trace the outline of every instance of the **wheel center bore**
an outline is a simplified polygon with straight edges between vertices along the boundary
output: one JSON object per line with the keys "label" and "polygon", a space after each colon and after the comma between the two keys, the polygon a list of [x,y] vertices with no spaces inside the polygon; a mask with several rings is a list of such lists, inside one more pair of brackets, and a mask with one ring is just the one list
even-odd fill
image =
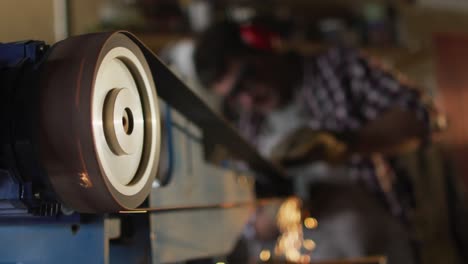
{"label": "wheel center bore", "polygon": [[133,131],[134,125],[134,121],[133,114],[130,108],[126,107],[124,110],[122,118],[122,125],[124,130],[127,135],[131,135]]}

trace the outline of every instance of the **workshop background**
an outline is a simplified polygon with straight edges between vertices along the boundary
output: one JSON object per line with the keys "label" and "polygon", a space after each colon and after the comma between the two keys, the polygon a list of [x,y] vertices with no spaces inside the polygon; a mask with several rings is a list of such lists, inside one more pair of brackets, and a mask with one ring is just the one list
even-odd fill
{"label": "workshop background", "polygon": [[[276,18],[278,25],[287,36],[288,44],[303,51],[311,52],[323,49],[327,44],[343,40],[369,52],[404,74],[432,97],[439,108],[448,115],[451,125],[444,142],[455,144],[464,140],[463,135],[464,120],[456,117],[463,116],[463,78],[453,78],[459,81],[455,84],[448,84],[442,76],[444,72],[459,73],[456,69],[464,68],[455,62],[463,63],[464,53],[462,49],[468,29],[468,5],[461,1],[412,0],[388,1],[278,1],[246,1],[242,0],[216,1],[98,0],[94,1],[62,0],[46,0],[40,1],[18,0],[18,1],[0,1],[0,15],[2,19],[0,26],[1,41],[5,42],[26,39],[37,39],[52,43],[73,35],[117,29],[128,29],[135,33],[152,49],[158,52],[180,40],[193,38],[213,21],[218,20],[223,17],[236,16],[241,19],[262,15]],[[461,176],[468,183],[468,178]]]}
{"label": "workshop background", "polygon": [[[468,17],[468,2],[455,0],[400,0],[396,1],[374,0],[330,0],[324,1],[312,0],[177,0],[0,0],[0,42],[36,39],[54,43],[67,37],[87,33],[123,29],[129,30],[151,49],[164,58],[184,53],[184,47],[174,51],[173,44],[193,39],[213,22],[226,17],[243,20],[260,15],[271,20],[272,25],[282,33],[287,47],[301,50],[305,53],[312,53],[339,43],[346,43],[360,48],[377,57],[382,58],[383,62],[396,69],[418,86],[437,109],[439,115],[435,124],[441,131],[434,136],[434,143],[428,148],[411,153],[402,154],[397,162],[409,171],[409,178],[413,183],[416,202],[419,206],[412,212],[411,218],[415,227],[413,236],[419,241],[421,263],[466,263],[468,234],[466,227],[468,205],[465,201],[465,190],[468,186],[468,110]],[[174,65],[174,72],[180,72],[183,79],[195,87],[200,85],[189,79],[191,69],[184,69],[183,60],[181,65]],[[216,110],[220,104],[202,89],[193,88]],[[270,260],[265,255],[265,251],[260,251],[260,260]]]}

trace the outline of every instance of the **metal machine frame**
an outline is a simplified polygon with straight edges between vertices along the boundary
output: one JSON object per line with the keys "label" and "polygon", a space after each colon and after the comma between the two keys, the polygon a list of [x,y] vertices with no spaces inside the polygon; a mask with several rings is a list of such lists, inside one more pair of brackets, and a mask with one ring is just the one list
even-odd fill
{"label": "metal machine frame", "polygon": [[[290,195],[292,191],[292,185],[281,170],[262,158],[226,121],[211,110],[148,49],[134,36],[127,32],[121,32],[134,41],[141,49],[149,65],[160,97],[164,120],[165,144],[161,161],[167,163],[159,170],[162,185],[153,184],[150,196],[142,208],[113,214],[99,215],[90,215],[74,213],[62,205],[49,190],[43,178],[40,164],[30,158],[35,150],[28,140],[35,133],[34,120],[30,110],[36,106],[37,84],[41,60],[47,56],[48,45],[39,41],[5,44],[0,44],[0,109],[0,122],[9,129],[0,129],[1,154],[0,159],[0,240],[0,262],[49,263],[82,263],[131,263],[139,261],[155,263],[172,262],[226,254],[232,249],[246,222],[257,197],[262,198]],[[210,160],[211,152],[221,147],[226,155],[217,161]],[[249,167],[239,166],[237,162],[226,162],[229,160],[240,160]]]}

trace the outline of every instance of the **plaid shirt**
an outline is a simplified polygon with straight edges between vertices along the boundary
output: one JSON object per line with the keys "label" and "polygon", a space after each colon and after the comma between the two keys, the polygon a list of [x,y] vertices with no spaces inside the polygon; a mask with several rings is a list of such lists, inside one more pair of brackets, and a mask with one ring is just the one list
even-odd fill
{"label": "plaid shirt", "polygon": [[420,92],[410,86],[403,80],[399,80],[395,74],[379,65],[377,61],[367,58],[356,50],[341,48],[334,48],[315,57],[305,59],[303,84],[300,90],[302,102],[297,102],[305,105],[310,120],[309,126],[315,129],[336,132],[348,132],[358,130],[391,108],[396,107],[416,113],[417,117],[429,128],[428,112],[420,99]]}
{"label": "plaid shirt", "polygon": [[[421,94],[399,75],[392,72],[375,60],[353,49],[345,48],[334,48],[316,56],[304,58],[304,77],[293,102],[300,109],[298,113],[308,126],[319,131],[329,131],[333,133],[344,134],[357,131],[371,121],[377,119],[388,110],[395,107],[413,112],[424,123],[428,136],[430,131],[429,114],[421,99]],[[351,174],[363,181],[370,188],[379,193],[391,211],[396,215],[404,217],[406,205],[401,205],[399,197],[393,191],[383,190],[376,174],[376,163],[369,159],[356,156],[349,161],[349,166]],[[254,144],[259,145],[258,137],[265,128],[265,118],[260,116],[251,116],[247,114],[238,119],[238,126],[241,132]],[[388,162],[388,166],[392,169],[392,164]],[[291,120],[284,120],[285,124]]]}

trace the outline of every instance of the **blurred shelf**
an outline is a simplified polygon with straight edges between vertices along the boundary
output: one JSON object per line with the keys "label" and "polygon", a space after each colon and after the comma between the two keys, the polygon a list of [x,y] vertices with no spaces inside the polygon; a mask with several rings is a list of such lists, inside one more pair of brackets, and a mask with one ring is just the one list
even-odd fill
{"label": "blurred shelf", "polygon": [[[403,47],[387,46],[389,47],[363,47],[362,50],[372,56],[381,60],[392,68],[404,74],[416,83],[424,83],[431,69],[426,66],[432,59],[432,51],[427,49],[415,50],[414,51]],[[164,48],[168,46],[172,43],[183,40],[192,39],[194,35],[178,33],[136,33],[137,36],[152,50],[156,53],[160,52]],[[309,41],[294,41],[286,44],[285,49],[297,50],[304,54],[313,54],[325,50],[330,47],[321,43]]]}
{"label": "blurred shelf", "polygon": [[191,39],[193,37],[192,36],[188,34],[168,33],[140,33],[136,32],[135,35],[152,50],[157,53],[158,52],[172,43],[174,43],[181,40],[187,39]]}

